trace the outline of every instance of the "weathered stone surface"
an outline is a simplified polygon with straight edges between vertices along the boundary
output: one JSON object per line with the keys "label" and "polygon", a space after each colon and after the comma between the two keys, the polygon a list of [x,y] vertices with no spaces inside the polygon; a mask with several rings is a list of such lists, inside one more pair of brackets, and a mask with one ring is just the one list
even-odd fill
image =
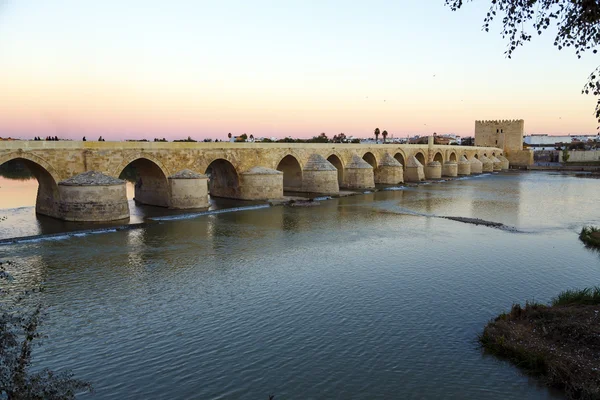
{"label": "weathered stone surface", "polygon": [[493,166],[493,171],[501,171],[502,169],[502,161],[499,160],[499,159],[492,155],[492,157],[490,157],[491,162],[492,160]]}
{"label": "weathered stone surface", "polygon": [[206,175],[195,172],[188,169],[184,169],[170,176],[169,179],[192,179],[207,178],[207,176]]}
{"label": "weathered stone surface", "polygon": [[283,173],[280,171],[259,166],[256,166],[240,174],[240,199],[245,200],[261,200],[278,199],[283,197]]}
{"label": "weathered stone surface", "polygon": [[502,169],[505,170],[509,169],[510,164],[508,159],[502,155],[498,156],[498,158],[502,163]]}
{"label": "weathered stone surface", "polygon": [[389,153],[385,153],[379,163],[379,167],[385,166],[396,167],[402,167],[404,166]]}
{"label": "weathered stone surface", "polygon": [[482,171],[485,172],[493,172],[493,162],[489,158],[484,155],[483,154],[480,158],[480,160],[482,164]]}
{"label": "weathered stone surface", "polygon": [[456,177],[458,174],[458,165],[456,162],[452,162],[448,161],[443,164],[442,170],[442,174],[443,176],[452,177]]}
{"label": "weathered stone surface", "polygon": [[75,186],[101,186],[120,185],[125,184],[125,181],[109,176],[97,171],[87,171],[72,177],[64,180],[58,183],[58,185]]}
{"label": "weathered stone surface", "polygon": [[471,174],[481,174],[483,171],[483,164],[479,159],[475,158],[474,158],[470,161],[471,165]]}
{"label": "weathered stone surface", "polygon": [[407,182],[419,182],[425,180],[425,176],[424,169],[423,165],[417,160],[415,156],[411,155],[406,160],[406,165],[404,169],[404,177]]}
{"label": "weathered stone surface", "polygon": [[[301,168],[301,173],[295,175],[301,191],[332,194],[339,193],[336,167],[327,161],[328,157],[335,155],[340,161],[340,177],[344,180],[346,166],[353,164],[353,157],[357,154],[371,153],[375,160],[380,160],[376,170],[382,166],[387,154],[401,154],[406,163],[403,173],[406,180],[418,181],[424,179],[423,166],[409,165],[409,160],[416,154],[422,154],[425,160],[432,160],[437,153],[441,154],[444,162],[464,156],[470,159],[476,154],[502,153],[502,149],[477,147],[428,145],[372,144],[239,143],[185,143],[142,142],[18,141],[1,141],[0,146],[0,164],[15,159],[23,160],[34,173],[39,183],[36,211],[42,214],[58,217],[58,205],[60,201],[58,190],[58,182],[88,171],[96,171],[117,179],[127,165],[133,164],[142,178],[136,183],[135,200],[146,204],[168,207],[174,203],[170,197],[173,193],[168,180],[177,171],[188,170],[205,173],[210,165],[221,168],[229,164],[230,170],[212,171],[211,186],[222,197],[243,198],[239,173],[260,166],[276,170],[283,157],[292,156]],[[525,162],[526,155],[504,153],[506,157]]]}
{"label": "weathered stone surface", "polygon": [[170,176],[168,180],[170,193],[169,200],[169,208],[176,209],[197,209],[209,207],[208,186],[208,178],[206,175],[197,173],[187,169]]}
{"label": "weathered stone surface", "polygon": [[318,154],[312,154],[308,159],[304,166],[303,171],[337,171],[336,167],[334,166],[322,156]]}
{"label": "weathered stone surface", "polygon": [[440,162],[436,161],[432,161],[427,164],[424,170],[426,179],[441,179],[442,173],[442,165]]}
{"label": "weathered stone surface", "polygon": [[56,217],[69,221],[95,221],[97,222],[119,220],[129,218],[129,208],[126,193],[125,183],[123,180],[121,184],[111,184],[105,185],[93,184],[59,184],[59,193],[60,199],[58,203],[58,211]]}
{"label": "weathered stone surface", "polygon": [[372,166],[356,154],[352,156],[350,163],[346,164],[344,175],[344,187],[350,189],[370,189],[375,187],[374,174]]}
{"label": "weathered stone surface", "polygon": [[458,162],[458,165],[457,174],[463,176],[470,175],[471,173],[471,164],[467,159],[465,156],[462,156]]}

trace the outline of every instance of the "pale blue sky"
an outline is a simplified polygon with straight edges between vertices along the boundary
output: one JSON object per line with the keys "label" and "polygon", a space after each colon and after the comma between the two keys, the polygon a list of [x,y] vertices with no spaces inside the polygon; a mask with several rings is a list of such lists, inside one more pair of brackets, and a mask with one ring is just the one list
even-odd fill
{"label": "pale blue sky", "polygon": [[367,136],[377,126],[403,137],[410,133],[453,132],[465,135],[472,133],[475,119],[525,119],[527,132],[571,133],[595,132],[594,97],[579,95],[587,76],[597,65],[599,59],[591,53],[579,61],[572,52],[554,49],[552,34],[546,34],[518,50],[511,61],[504,57],[506,43],[499,35],[499,25],[489,33],[480,31],[488,1],[469,2],[460,12],[453,12],[440,1],[372,1],[355,4],[339,1],[218,1],[7,0],[0,8],[0,88],[0,136],[46,134],[73,136],[103,134],[108,138],[168,136],[221,137],[228,132],[283,136],[312,136],[322,131]]}

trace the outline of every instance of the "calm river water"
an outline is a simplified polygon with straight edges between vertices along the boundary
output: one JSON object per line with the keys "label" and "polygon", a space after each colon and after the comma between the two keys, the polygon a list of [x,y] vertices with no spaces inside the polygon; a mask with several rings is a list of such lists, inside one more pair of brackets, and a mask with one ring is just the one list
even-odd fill
{"label": "calm river water", "polygon": [[[13,272],[19,285],[45,284],[46,290],[41,295],[50,310],[42,330],[49,336],[35,352],[36,367],[71,368],[78,377],[94,382],[97,399],[149,398],[266,399],[271,392],[279,399],[461,398],[480,399],[544,399],[558,396],[521,374],[515,367],[482,353],[475,340],[486,322],[515,303],[533,299],[544,302],[565,289],[600,284],[600,255],[584,248],[577,236],[583,224],[599,224],[600,181],[550,173],[503,173],[325,201],[319,207],[303,208],[276,207],[219,214],[152,225],[143,229],[0,246],[0,258],[16,261]],[[3,232],[32,231],[33,208],[4,211]],[[440,215],[484,218],[518,228],[519,233],[436,218]]]}

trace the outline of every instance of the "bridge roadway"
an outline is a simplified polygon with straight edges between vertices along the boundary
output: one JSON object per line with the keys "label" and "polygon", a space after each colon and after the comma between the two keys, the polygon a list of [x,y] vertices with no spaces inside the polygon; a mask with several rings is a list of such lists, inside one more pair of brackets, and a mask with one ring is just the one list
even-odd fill
{"label": "bridge roadway", "polygon": [[[275,199],[283,197],[283,191],[326,194],[337,194],[340,188],[359,189],[373,188],[375,184],[390,184],[483,172],[508,168],[508,162],[499,148],[462,146],[434,145],[432,136],[427,145],[391,144],[239,143],[222,142],[212,143],[164,142],[0,141],[0,165],[15,159],[23,162],[37,178],[39,185],[35,212],[67,220],[109,220],[127,218],[130,210],[123,204],[125,193],[124,184],[108,179],[96,179],[100,176],[118,178],[127,166],[134,166],[138,179],[135,188],[135,200],[144,204],[174,208],[202,208],[208,206],[208,195],[245,200]],[[90,171],[95,171],[102,174],[83,174]]]}

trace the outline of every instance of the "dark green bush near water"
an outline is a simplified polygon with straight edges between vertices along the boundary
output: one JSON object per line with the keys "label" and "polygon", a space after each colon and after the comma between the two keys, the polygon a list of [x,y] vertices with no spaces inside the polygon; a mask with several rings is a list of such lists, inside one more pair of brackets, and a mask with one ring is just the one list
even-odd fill
{"label": "dark green bush near water", "polygon": [[595,247],[600,249],[600,228],[595,227],[591,226],[584,226],[581,231],[579,237],[587,246]]}

